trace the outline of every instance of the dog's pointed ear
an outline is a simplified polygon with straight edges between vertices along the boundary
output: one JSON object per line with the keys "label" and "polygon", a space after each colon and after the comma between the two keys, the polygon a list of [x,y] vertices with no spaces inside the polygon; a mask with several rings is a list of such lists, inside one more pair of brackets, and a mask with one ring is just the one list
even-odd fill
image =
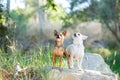
{"label": "dog's pointed ear", "polygon": [[54,30],[54,36],[56,36],[58,32],[56,31],[58,30]]}
{"label": "dog's pointed ear", "polygon": [[89,37],[85,35],[82,35],[82,39],[85,40]]}
{"label": "dog's pointed ear", "polygon": [[66,30],[63,32],[62,33],[65,37],[67,33],[67,31]]}

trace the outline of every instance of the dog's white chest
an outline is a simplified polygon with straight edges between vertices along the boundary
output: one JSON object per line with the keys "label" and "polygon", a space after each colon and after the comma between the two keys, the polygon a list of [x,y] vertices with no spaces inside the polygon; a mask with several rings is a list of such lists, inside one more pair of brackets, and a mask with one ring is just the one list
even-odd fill
{"label": "dog's white chest", "polygon": [[84,52],[84,46],[78,45],[74,45],[73,48],[73,53],[75,57],[76,55],[76,57],[84,54],[83,50]]}
{"label": "dog's white chest", "polygon": [[75,57],[76,58],[83,56],[84,56],[84,46],[82,45],[75,45],[74,44],[70,45],[67,49],[68,54],[70,54],[70,55]]}

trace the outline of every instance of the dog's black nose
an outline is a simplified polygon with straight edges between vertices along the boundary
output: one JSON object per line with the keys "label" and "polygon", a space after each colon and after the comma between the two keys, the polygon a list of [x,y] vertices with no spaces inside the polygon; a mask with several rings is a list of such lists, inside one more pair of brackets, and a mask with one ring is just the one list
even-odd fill
{"label": "dog's black nose", "polygon": [[59,34],[58,36],[57,34],[57,38],[60,38]]}
{"label": "dog's black nose", "polygon": [[74,33],[75,38],[76,37],[76,33]]}

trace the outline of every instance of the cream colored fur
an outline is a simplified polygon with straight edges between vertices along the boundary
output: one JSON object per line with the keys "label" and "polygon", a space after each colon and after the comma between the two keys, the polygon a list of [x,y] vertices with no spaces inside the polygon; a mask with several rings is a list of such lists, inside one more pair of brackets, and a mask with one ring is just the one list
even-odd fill
{"label": "cream colored fur", "polygon": [[83,35],[79,33],[75,33],[72,35],[73,41],[73,43],[66,48],[67,54],[70,55],[70,60],[69,58],[70,62],[70,68],[73,68],[74,66],[74,60],[77,61],[77,66],[80,71],[82,69],[82,65],[81,67],[84,55],[84,48],[85,48],[83,44],[83,40],[87,39],[87,36]]}

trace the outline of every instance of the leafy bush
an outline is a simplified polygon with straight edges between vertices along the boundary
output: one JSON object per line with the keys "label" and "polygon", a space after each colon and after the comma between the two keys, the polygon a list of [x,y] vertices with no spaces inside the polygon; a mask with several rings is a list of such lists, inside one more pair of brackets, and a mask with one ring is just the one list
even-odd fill
{"label": "leafy bush", "polygon": [[112,54],[107,58],[105,60],[107,63],[108,65],[109,63],[110,67],[112,70],[113,71],[116,73],[118,73],[120,76],[120,66],[119,68],[120,64],[120,50],[111,50],[111,52]]}
{"label": "leafy bush", "polygon": [[108,48],[111,49],[118,49],[120,47],[118,42],[114,39],[108,39],[106,40],[105,41],[105,42]]}
{"label": "leafy bush", "polygon": [[99,54],[104,58],[106,58],[110,56],[111,54],[110,50],[106,48],[101,47],[99,48],[91,48],[87,49],[89,52]]}

